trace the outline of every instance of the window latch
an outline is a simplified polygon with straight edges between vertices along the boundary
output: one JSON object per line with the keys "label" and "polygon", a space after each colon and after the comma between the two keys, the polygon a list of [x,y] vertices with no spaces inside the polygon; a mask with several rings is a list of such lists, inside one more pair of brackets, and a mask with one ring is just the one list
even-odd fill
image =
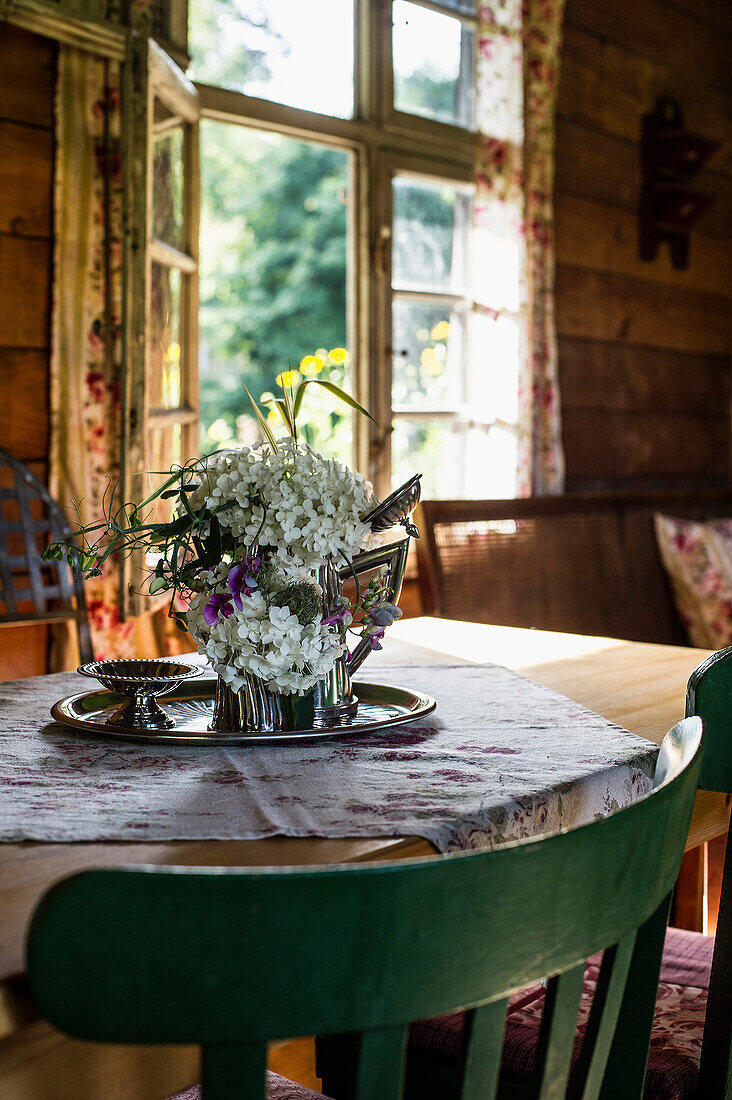
{"label": "window latch", "polygon": [[375,274],[380,278],[387,278],[390,273],[390,263],[389,248],[392,234],[391,227],[383,224],[379,228],[373,250],[373,265]]}

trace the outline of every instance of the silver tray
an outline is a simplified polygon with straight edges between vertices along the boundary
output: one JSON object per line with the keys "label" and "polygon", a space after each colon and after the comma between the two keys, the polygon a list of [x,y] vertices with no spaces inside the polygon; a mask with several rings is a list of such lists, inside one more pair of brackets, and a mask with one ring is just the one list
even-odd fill
{"label": "silver tray", "polygon": [[103,688],[75,694],[59,701],[52,706],[51,715],[56,721],[89,734],[144,743],[190,745],[238,745],[321,739],[347,734],[366,734],[422,718],[436,709],[436,701],[429,696],[402,688],[359,681],[353,682],[353,690],[359,701],[358,715],[337,724],[308,729],[263,733],[221,732],[208,730],[212,715],[216,679],[185,682],[175,691],[159,699],[161,707],[175,722],[173,728],[144,730],[109,724],[108,720],[123,702],[123,697]]}

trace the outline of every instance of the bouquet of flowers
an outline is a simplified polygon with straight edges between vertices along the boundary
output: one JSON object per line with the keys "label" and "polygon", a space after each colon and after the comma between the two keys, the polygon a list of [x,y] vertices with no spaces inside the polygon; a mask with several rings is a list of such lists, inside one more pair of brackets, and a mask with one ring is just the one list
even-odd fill
{"label": "bouquet of flowers", "polygon": [[[391,601],[385,570],[377,570],[365,586],[359,586],[352,559],[368,548],[371,529],[366,517],[379,503],[369,482],[335,460],[326,460],[298,438],[297,419],[307,385],[320,384],[365,416],[370,416],[354,399],[326,380],[309,378],[292,387],[284,374],[280,397],[269,398],[282,418],[288,434],[278,440],[258,404],[249,396],[265,440],[253,446],[219,451],[172,470],[161,486],[141,503],[114,504],[115,490],[107,494],[103,521],[76,529],[80,545],[73,541],[53,544],[44,551],[45,559],[67,559],[74,570],[91,577],[111,554],[142,550],[150,565],[148,592],[171,592],[171,614],[191,635],[220,678],[236,694],[254,677],[271,693],[300,696],[311,691],[348,652],[347,633],[353,630],[373,648],[379,648],[384,629],[402,613]],[[356,595],[349,601],[330,580],[345,565],[354,575]],[[174,501],[173,516],[166,522],[149,521],[148,511],[158,499]],[[175,597],[182,596],[188,610],[173,611]]]}

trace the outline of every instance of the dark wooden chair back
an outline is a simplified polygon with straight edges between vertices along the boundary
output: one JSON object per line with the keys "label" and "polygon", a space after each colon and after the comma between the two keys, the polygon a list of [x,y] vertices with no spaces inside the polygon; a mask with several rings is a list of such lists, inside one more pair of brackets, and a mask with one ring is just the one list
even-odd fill
{"label": "dark wooden chair back", "polygon": [[66,563],[41,561],[40,552],[46,545],[67,535],[71,530],[60,508],[41,483],[26,466],[0,447],[0,626],[73,620],[77,626],[80,655],[82,662],[93,660],[93,655],[82,578],[73,578]]}
{"label": "dark wooden chair back", "polygon": [[[727,845],[706,1014],[697,1095],[711,1100],[728,1100],[732,1095],[732,844],[728,839]],[[713,654],[694,671],[688,683],[686,715],[701,715],[704,723],[704,750],[699,784],[704,789],[732,793],[732,646]]]}
{"label": "dark wooden chair back", "polygon": [[[663,742],[654,792],[622,811],[566,833],[509,845],[490,852],[458,854],[411,862],[308,869],[201,869],[157,867],[90,871],[66,879],[49,891],[36,910],[29,935],[27,966],[31,990],[42,1013],[55,1025],[78,1038],[129,1043],[196,1043],[202,1046],[203,1100],[264,1097],[267,1040],[347,1031],[361,1033],[355,1095],[358,1100],[399,1100],[408,1022],[467,1006],[472,1007],[463,1100],[488,1100],[495,1095],[508,993],[546,975],[550,976],[536,1072],[546,1098],[565,1095],[586,958],[606,947],[581,1061],[585,1100],[599,1097],[605,1073],[622,1080],[617,1096],[639,1098],[650,1032],[640,1036],[628,1013],[629,983],[638,982],[637,957],[655,992],[669,896],[679,868],[698,777],[702,722],[694,718],[679,723]],[[618,1020],[627,1018],[619,1049],[612,1045]]]}
{"label": "dark wooden chair back", "polygon": [[653,522],[654,511],[695,519],[732,515],[732,493],[708,490],[704,492],[616,496],[582,495],[489,501],[424,501],[417,521],[422,535],[417,545],[423,610],[441,617],[674,644],[689,644],[656,546]]}

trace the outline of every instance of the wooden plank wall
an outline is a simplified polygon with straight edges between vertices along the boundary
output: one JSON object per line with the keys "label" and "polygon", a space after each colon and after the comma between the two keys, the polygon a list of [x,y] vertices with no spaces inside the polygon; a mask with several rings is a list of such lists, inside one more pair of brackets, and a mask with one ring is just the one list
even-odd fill
{"label": "wooden plank wall", "polygon": [[[52,42],[0,22],[0,444],[27,463],[43,481],[47,476],[49,425],[48,381],[52,258],[52,197],[54,150],[53,119],[57,47]],[[46,672],[47,627],[7,627],[0,629],[0,680]]]}
{"label": "wooden plank wall", "polygon": [[[590,0],[567,0],[557,127],[556,197],[557,317],[567,490],[655,488],[728,485],[730,469],[730,258],[732,174],[732,71],[728,65],[732,31],[732,7],[717,0],[616,0],[612,5]],[[693,185],[716,200],[691,236],[691,263],[687,271],[673,270],[666,249],[650,264],[637,259],[637,216],[640,182],[640,118],[662,94],[679,100],[687,127],[724,145]]]}

